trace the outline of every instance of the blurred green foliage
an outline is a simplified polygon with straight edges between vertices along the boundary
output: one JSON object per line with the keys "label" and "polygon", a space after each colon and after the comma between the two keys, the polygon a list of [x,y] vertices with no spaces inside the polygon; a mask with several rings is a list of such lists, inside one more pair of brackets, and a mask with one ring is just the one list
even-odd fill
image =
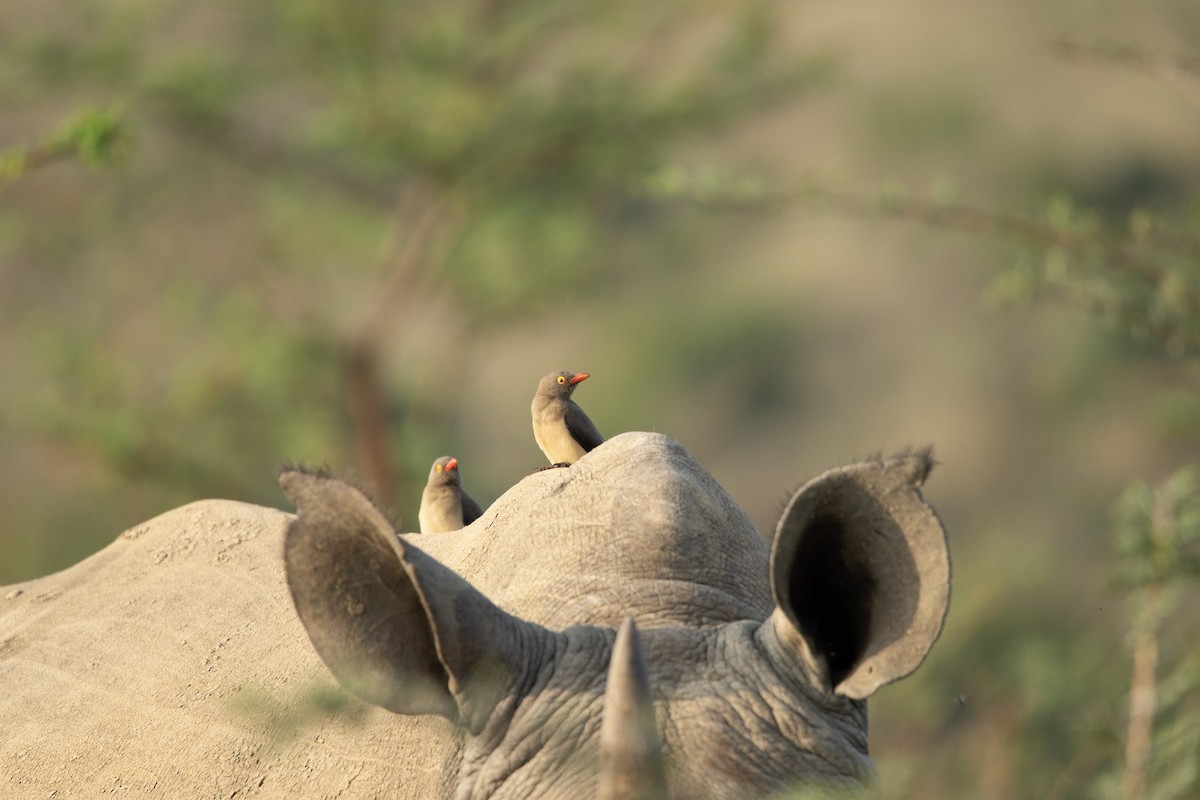
{"label": "blurred green foliage", "polygon": [[[99,510],[97,538],[169,505],[215,493],[274,503],[273,466],[288,456],[348,467],[355,409],[346,410],[344,348],[363,346],[376,359],[405,328],[391,323],[431,303],[449,309],[467,330],[480,330],[581,292],[610,293],[628,273],[679,255],[678,217],[637,197],[631,187],[663,163],[669,146],[684,139],[700,140],[795,95],[826,74],[821,63],[774,53],[770,7],[757,1],[713,9],[727,28],[697,52],[690,48],[691,4],[671,1],[649,10],[625,2],[593,8],[542,2],[352,3],[309,0],[207,14],[148,4],[86,3],[80,25],[30,25],[4,54],[4,71],[32,105],[87,90],[117,99],[126,112],[85,111],[32,147],[13,149],[4,159],[3,179],[13,180],[29,166],[72,155],[88,164],[107,162],[128,149],[130,128],[136,131],[137,163],[64,209],[60,222],[28,224],[19,199],[0,211],[10,262],[44,275],[18,284],[36,303],[13,296],[6,309],[24,390],[5,401],[0,418],[29,444],[137,487],[130,508]],[[456,409],[439,401],[439,384],[420,381],[436,364],[431,360],[368,390],[386,396],[390,423],[358,435],[400,455],[398,508],[406,517],[416,509],[408,475],[423,476]],[[69,516],[71,503],[33,511],[22,524],[55,529]],[[36,552],[0,558],[0,579],[19,575],[42,558]],[[213,205],[237,202],[253,217],[218,220],[233,227],[215,231]],[[360,296],[353,321],[323,300],[346,290]],[[161,49],[155,41],[180,25],[197,27],[184,46]],[[404,250],[426,216],[436,223],[432,239],[414,254]],[[367,301],[373,282],[402,288]],[[440,360],[460,357],[462,344],[450,338]]]}
{"label": "blurred green foliage", "polygon": [[0,151],[0,187],[19,178],[29,171],[61,159],[74,158],[91,167],[105,166],[126,153],[128,146],[128,132],[120,113],[112,109],[90,109],[78,113],[35,144],[27,146],[19,146]]}
{"label": "blurred green foliage", "polygon": [[[1184,466],[1156,487],[1140,482],[1129,487],[1113,506],[1114,546],[1116,557],[1115,587],[1126,594],[1131,620],[1129,639],[1135,656],[1123,771],[1111,768],[1102,780],[1101,796],[1124,797],[1188,798],[1200,793],[1200,655],[1190,632],[1181,632],[1171,623],[1181,609],[1193,610],[1200,576],[1200,466]],[[1120,773],[1120,794],[1115,790]]]}
{"label": "blurred green foliage", "polygon": [[[1120,590],[1137,593],[1151,586],[1175,587],[1181,579],[1200,577],[1200,468],[1192,466],[1176,471],[1159,489],[1140,481],[1129,487],[1117,501],[1114,508],[1115,548],[1118,559],[1116,585]],[[1168,606],[1160,609],[1159,614],[1171,610]]]}
{"label": "blurred green foliage", "polygon": [[[939,725],[949,736],[940,743],[925,742],[920,764],[938,764],[931,772],[903,758],[881,764],[884,796],[1185,798],[1200,796],[1200,662],[1190,610],[1200,598],[1200,470],[1186,465],[1156,487],[1138,480],[1112,506],[1112,558],[1116,565],[1113,591],[1123,594],[1131,619],[1128,645],[1134,664],[1132,678],[1122,660],[1114,662],[1103,636],[1086,631],[1087,620],[1045,613],[1050,598],[1045,590],[1028,595],[1033,607],[1021,609],[1011,592],[995,591],[976,601],[987,580],[1028,581],[1038,568],[1008,554],[996,558],[987,575],[957,573],[956,618],[969,620],[972,630],[944,637],[967,646],[949,652],[946,642],[911,681],[908,701],[930,703],[952,685],[965,690],[944,708]],[[1166,438],[1194,438],[1200,390],[1195,381],[1200,360],[1200,224],[1192,194],[1179,191],[1162,208],[1133,207],[1124,219],[1110,207],[1080,205],[1069,192],[1054,193],[1041,216],[1026,216],[962,204],[939,183],[929,197],[913,194],[895,182],[881,184],[875,197],[808,180],[796,184],[713,172],[666,169],[645,185],[649,196],[715,208],[772,209],[795,206],[859,218],[889,218],[1001,241],[1016,248],[1016,256],[995,272],[985,292],[991,301],[1017,307],[1051,301],[1082,310],[1115,333],[1102,358],[1167,364],[1167,387],[1153,412]],[[891,129],[886,141],[902,147],[931,140],[899,117],[876,119],[876,125]],[[983,705],[982,724],[960,735],[982,735],[989,741],[966,745],[953,733],[968,702]],[[911,104],[902,104],[915,122],[951,136],[959,126]],[[1002,608],[992,603],[1003,595],[1008,601]],[[1113,701],[1125,692],[1129,706]],[[1141,183],[1128,189],[1141,196]]]}
{"label": "blurred green foliage", "polygon": [[1174,356],[1200,356],[1200,236],[1195,233],[1198,223],[1193,218],[1170,219],[1143,209],[1132,212],[1125,227],[1105,221],[1099,214],[1076,206],[1069,196],[1059,195],[1050,200],[1042,221],[1029,227],[1029,251],[996,276],[991,294],[1000,301],[1027,300],[1041,296],[1078,306],[1139,339],[1156,343]]}
{"label": "blurred green foliage", "polygon": [[[1133,152],[1084,162],[1077,177],[1008,142],[1019,128],[943,62],[934,82],[889,76],[863,89],[871,44],[837,44],[837,23],[827,23],[831,57],[785,41],[784,6],[768,2],[559,3],[512,0],[219,4],[86,0],[12,10],[0,26],[0,321],[0,584],[63,567],[107,545],[119,530],[176,505],[214,494],[278,506],[274,469],[286,458],[363,471],[353,443],[361,427],[347,401],[347,349],[366,340],[382,377],[386,426],[375,444],[396,455],[400,517],[411,517],[430,458],[470,446],[464,462],[506,439],[466,438],[470,404],[499,398],[464,396],[473,376],[516,369],[498,350],[519,348],[534,376],[566,364],[540,362],[567,349],[614,360],[608,397],[590,383],[593,416],[681,435],[708,465],[729,454],[721,480],[778,494],[798,478],[791,456],[832,428],[843,458],[884,411],[954,418],[940,399],[964,383],[994,404],[955,429],[966,440],[945,468],[969,499],[948,497],[956,566],[954,606],[943,638],[922,670],[873,701],[873,729],[884,797],[1123,797],[1132,655],[1152,635],[1158,654],[1145,797],[1200,796],[1200,663],[1195,643],[1197,472],[1187,467],[1158,485],[1136,481],[1113,507],[1111,546],[1097,531],[1105,498],[1078,468],[1121,417],[1102,414],[1143,383],[1154,400],[1133,410],[1152,436],[1129,469],[1191,461],[1200,436],[1200,230],[1192,171]],[[995,265],[977,282],[991,299],[1028,316],[1055,304],[1083,310],[1105,329],[1071,341],[1050,324],[1000,356],[991,351],[930,371],[904,371],[955,351],[942,347],[966,332],[887,325],[884,306],[914,306],[927,316],[978,297],[931,284],[919,264],[938,260]],[[876,242],[887,269],[852,275],[851,302],[829,308],[803,276],[811,262],[837,260],[811,213],[852,219],[852,238]],[[851,101],[850,122],[823,132],[781,112],[816,104],[823,119],[839,114],[819,86]],[[813,237],[767,275],[761,241],[790,226]],[[854,336],[918,353],[891,374],[852,349]],[[527,463],[505,451],[505,475],[465,474],[499,492]],[[926,249],[889,238],[893,220],[935,233]],[[1117,106],[1108,79],[1091,72],[1097,104]],[[839,169],[868,162],[867,181],[839,183]],[[900,397],[908,386],[928,382],[935,402]],[[1066,509],[1038,527],[1048,494]],[[767,158],[773,130],[787,161]],[[1064,106],[1052,96],[1037,112],[1048,117]],[[967,233],[969,254],[945,244]],[[1128,607],[1118,624],[1103,606]],[[1093,578],[1116,568],[1115,586]]]}

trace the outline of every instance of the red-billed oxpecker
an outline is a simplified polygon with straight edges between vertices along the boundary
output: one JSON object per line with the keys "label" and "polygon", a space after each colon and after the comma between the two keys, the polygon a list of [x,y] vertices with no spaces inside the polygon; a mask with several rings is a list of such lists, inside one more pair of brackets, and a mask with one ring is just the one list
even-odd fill
{"label": "red-billed oxpecker", "polygon": [[593,423],[584,412],[571,398],[576,386],[582,381],[589,377],[589,373],[573,373],[566,371],[559,371],[550,374],[541,379],[531,405],[533,431],[538,445],[554,467],[567,467],[605,441]]}
{"label": "red-billed oxpecker", "polygon": [[426,486],[423,491],[419,513],[420,533],[439,533],[461,529],[480,517],[483,512],[479,505],[462,490],[457,459],[450,456],[444,456],[434,461],[430,471]]}

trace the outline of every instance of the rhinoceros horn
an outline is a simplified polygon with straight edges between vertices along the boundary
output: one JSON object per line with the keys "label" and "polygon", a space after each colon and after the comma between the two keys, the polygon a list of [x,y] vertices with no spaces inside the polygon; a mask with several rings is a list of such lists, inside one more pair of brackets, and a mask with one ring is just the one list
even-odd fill
{"label": "rhinoceros horn", "polygon": [[636,626],[632,618],[626,618],[618,630],[609,666],[603,706],[600,739],[601,766],[597,800],[665,800],[667,793],[665,766],[658,734],[645,661]]}

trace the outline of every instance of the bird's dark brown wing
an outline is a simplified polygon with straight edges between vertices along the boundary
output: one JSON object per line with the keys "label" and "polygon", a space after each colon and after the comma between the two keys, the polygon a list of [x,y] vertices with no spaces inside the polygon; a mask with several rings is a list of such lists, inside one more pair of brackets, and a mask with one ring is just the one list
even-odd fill
{"label": "bird's dark brown wing", "polygon": [[564,417],[564,421],[570,434],[580,445],[586,451],[590,451],[605,441],[592,422],[579,406],[572,401],[568,401]]}
{"label": "bird's dark brown wing", "polygon": [[477,502],[472,499],[466,492],[461,492],[461,503],[464,527],[470,524],[482,516],[483,511]]}

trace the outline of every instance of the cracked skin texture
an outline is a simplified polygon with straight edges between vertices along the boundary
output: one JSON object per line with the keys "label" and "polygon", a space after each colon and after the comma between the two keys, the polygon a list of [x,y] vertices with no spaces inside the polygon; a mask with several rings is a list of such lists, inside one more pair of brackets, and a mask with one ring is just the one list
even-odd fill
{"label": "cracked skin texture", "polygon": [[739,788],[785,786],[801,773],[855,782],[868,776],[864,704],[812,688],[811,663],[780,676],[779,640],[760,624],[775,608],[767,578],[770,551],[742,510],[678,444],[660,435],[633,433],[616,437],[569,468],[528,475],[462,532],[404,537],[462,576],[500,608],[556,632],[548,661],[533,672],[537,696],[517,703],[479,737],[467,737],[439,716],[404,717],[360,702],[341,690],[313,649],[288,594],[280,552],[290,513],[218,499],[193,503],[130,529],[103,551],[60,573],[0,590],[0,754],[0,792],[7,796],[91,797],[105,792],[203,797],[426,797],[588,794],[594,770],[594,742],[612,631],[627,614],[637,619],[649,665],[674,791],[690,796],[745,796]]}

